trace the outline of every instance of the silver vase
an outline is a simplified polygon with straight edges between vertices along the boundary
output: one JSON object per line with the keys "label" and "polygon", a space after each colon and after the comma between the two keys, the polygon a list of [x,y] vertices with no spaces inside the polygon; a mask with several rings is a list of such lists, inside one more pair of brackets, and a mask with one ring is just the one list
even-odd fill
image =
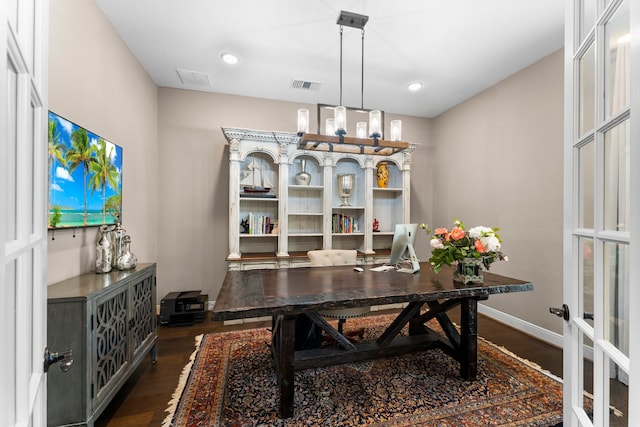
{"label": "silver vase", "polygon": [[301,170],[295,176],[295,183],[298,185],[309,185],[311,180],[311,174],[306,171],[306,160],[302,159],[300,163],[301,163]]}
{"label": "silver vase", "polygon": [[349,200],[354,191],[355,181],[355,174],[339,174],[337,177],[337,186],[338,194],[343,200],[341,207],[350,207]]}

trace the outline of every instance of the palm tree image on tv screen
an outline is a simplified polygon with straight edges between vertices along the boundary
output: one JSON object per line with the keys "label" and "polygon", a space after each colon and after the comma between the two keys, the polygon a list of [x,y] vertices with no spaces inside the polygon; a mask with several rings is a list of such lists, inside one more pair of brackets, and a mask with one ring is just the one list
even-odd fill
{"label": "palm tree image on tv screen", "polygon": [[100,137],[70,121],[49,111],[48,124],[48,173],[49,179],[48,228],[71,228],[114,224],[116,220],[121,221],[122,189],[122,148]]}

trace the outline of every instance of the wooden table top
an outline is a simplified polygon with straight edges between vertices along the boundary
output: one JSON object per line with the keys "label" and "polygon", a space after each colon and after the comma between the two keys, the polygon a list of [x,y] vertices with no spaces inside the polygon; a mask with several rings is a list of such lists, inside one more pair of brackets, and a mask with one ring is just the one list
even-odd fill
{"label": "wooden table top", "polygon": [[213,310],[213,320],[227,320],[251,317],[293,314],[329,309],[445,299],[464,297],[487,297],[492,294],[529,291],[533,290],[533,283],[483,271],[484,283],[463,285],[452,281],[453,268],[444,268],[436,275],[428,263],[421,263],[421,270],[415,274],[402,273],[392,270],[385,272],[370,271],[373,266],[363,266],[364,272],[354,271],[353,266],[335,267],[309,267],[285,269],[265,269],[227,272]]}

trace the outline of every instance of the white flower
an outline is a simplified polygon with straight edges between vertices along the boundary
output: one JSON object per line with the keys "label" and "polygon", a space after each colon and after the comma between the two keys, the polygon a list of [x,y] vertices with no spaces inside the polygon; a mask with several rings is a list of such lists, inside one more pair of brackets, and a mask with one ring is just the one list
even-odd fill
{"label": "white flower", "polygon": [[430,245],[432,249],[443,249],[444,247],[444,246],[441,240],[437,238],[432,238],[430,241]]}
{"label": "white flower", "polygon": [[481,238],[481,241],[485,247],[485,249],[489,252],[495,252],[499,250],[500,250],[501,246],[500,242],[497,237],[496,238],[494,235],[490,236]]}
{"label": "white flower", "polygon": [[469,230],[469,236],[474,239],[476,239],[487,236],[494,236],[495,234],[492,228],[481,226],[476,226]]}

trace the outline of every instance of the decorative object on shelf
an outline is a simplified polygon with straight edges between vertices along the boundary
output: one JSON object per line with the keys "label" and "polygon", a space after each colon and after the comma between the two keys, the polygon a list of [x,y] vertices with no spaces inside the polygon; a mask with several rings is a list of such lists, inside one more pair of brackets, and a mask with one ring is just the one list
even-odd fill
{"label": "decorative object on shelf", "polygon": [[112,253],[111,244],[109,236],[111,229],[108,225],[100,225],[100,237],[96,245],[96,273],[102,274],[110,272],[112,269]]}
{"label": "decorative object on shelf", "polygon": [[311,174],[306,171],[306,161],[305,159],[301,159],[300,164],[300,172],[298,172],[295,176],[295,183],[298,185],[309,185],[311,180]]}
{"label": "decorative object on shelf", "polygon": [[275,234],[275,235],[279,234],[278,223],[276,220],[273,225],[272,223],[271,230],[270,234]]}
{"label": "decorative object on shelf", "polygon": [[379,188],[387,188],[389,178],[389,174],[388,167],[386,162],[378,162],[376,172],[377,184]]}
{"label": "decorative object on shelf", "polygon": [[[437,274],[444,265],[452,266],[456,263],[456,271],[461,263],[460,272],[463,277],[461,281],[466,284],[470,281],[482,282],[481,269],[489,270],[491,264],[496,261],[508,261],[508,257],[500,251],[502,240],[496,232],[500,229],[481,226],[474,227],[467,231],[463,222],[456,220],[450,232],[447,228],[436,228],[430,240],[432,255],[429,261]],[[428,235],[431,231],[425,223],[419,225]],[[454,273],[454,281],[459,276]]]}
{"label": "decorative object on shelf", "polygon": [[409,148],[409,144],[398,140],[394,141],[384,141],[383,136],[383,115],[380,110],[370,111],[369,115],[370,139],[366,138],[366,130],[362,134],[360,129],[356,131],[356,138],[347,138],[347,111],[351,108],[343,106],[343,34],[344,26],[361,29],[361,103],[359,111],[364,111],[363,95],[364,89],[364,48],[365,32],[364,28],[369,18],[368,16],[346,11],[341,11],[336,23],[339,25],[340,47],[339,104],[331,107],[334,113],[335,128],[330,128],[328,118],[324,136],[320,135],[320,104],[318,104],[318,134],[300,133],[300,112],[298,112],[298,133],[300,137],[299,148],[307,150],[332,151],[350,153],[390,155]]}
{"label": "decorative object on shelf", "polygon": [[378,218],[374,218],[373,225],[373,232],[379,232],[379,221],[376,219]]}
{"label": "decorative object on shelf", "polygon": [[112,259],[116,265],[117,261],[120,257],[122,255],[123,239],[126,234],[126,229],[122,228],[120,220],[117,217],[115,227],[111,231]]}
{"label": "decorative object on shelf", "polygon": [[241,220],[240,225],[240,233],[244,234],[249,233],[249,222],[248,218]]}
{"label": "decorative object on shelf", "polygon": [[273,185],[261,168],[256,159],[252,159],[246,170],[242,172],[242,176],[240,183],[243,187],[244,192],[250,194],[268,193],[271,189]]}
{"label": "decorative object on shelf", "polygon": [[355,174],[339,174],[337,178],[337,184],[338,194],[343,200],[341,207],[352,207],[349,203],[349,199],[354,192],[355,178]]}
{"label": "decorative object on shelf", "polygon": [[127,270],[135,268],[137,264],[137,259],[135,255],[130,251],[130,246],[131,238],[129,235],[125,235],[122,240],[122,255],[118,258],[117,263],[117,268],[120,270]]}

